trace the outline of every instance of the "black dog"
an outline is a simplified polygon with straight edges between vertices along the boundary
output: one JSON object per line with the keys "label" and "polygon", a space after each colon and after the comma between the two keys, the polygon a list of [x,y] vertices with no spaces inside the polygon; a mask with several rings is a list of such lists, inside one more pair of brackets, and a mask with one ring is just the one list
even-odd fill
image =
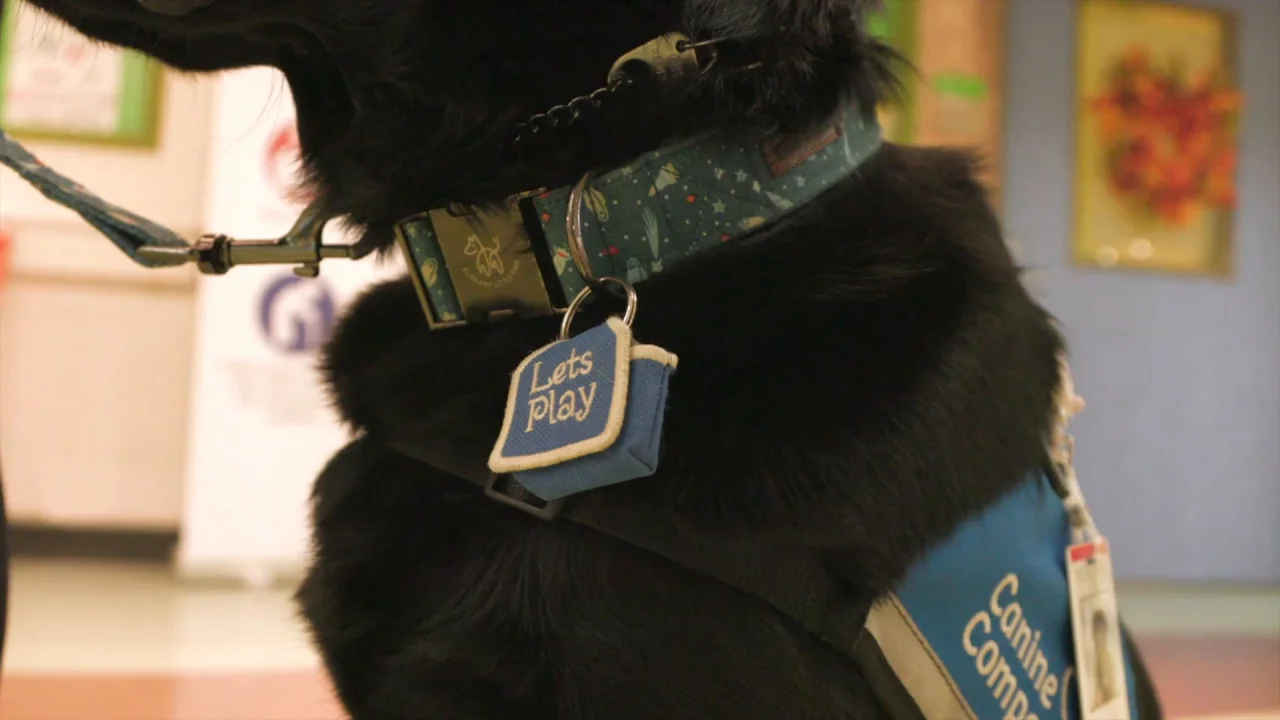
{"label": "black dog", "polygon": [[[678,354],[659,474],[602,491],[626,506],[669,514],[694,536],[816,549],[850,600],[868,604],[890,592],[922,554],[1043,465],[1062,344],[1049,316],[1026,295],[970,158],[960,152],[884,145],[852,176],[783,220],[640,282],[636,336]],[[326,367],[338,408],[363,437],[334,459],[315,487],[315,563],[299,597],[345,707],[356,719],[493,720],[744,720],[889,718],[860,667],[756,599],[579,524],[541,521],[499,505],[437,467],[483,465],[501,424],[510,373],[525,355],[554,338],[558,319],[527,319],[435,332],[428,330],[414,288],[405,280],[377,287],[353,307],[327,352]],[[806,135],[849,105],[867,114],[892,91],[892,53],[869,37],[863,19],[869,0],[34,0],[89,35],[144,51],[177,68],[202,72],[263,64],[282,69],[294,94],[307,170],[324,210],[362,227],[364,249],[389,248],[397,220],[450,203],[486,205],[531,188],[571,186],[587,169],[607,169],[672,141],[711,131],[744,142]],[[676,30],[696,39],[728,39],[717,64],[688,76],[639,84],[588,108],[569,126],[530,132],[528,118],[598,88],[615,59],[649,39]],[[1160,717],[1149,680],[1135,658],[1143,720]],[[447,448],[451,458],[428,464],[398,452],[402,448]],[[612,308],[599,303],[584,312],[584,327]]]}

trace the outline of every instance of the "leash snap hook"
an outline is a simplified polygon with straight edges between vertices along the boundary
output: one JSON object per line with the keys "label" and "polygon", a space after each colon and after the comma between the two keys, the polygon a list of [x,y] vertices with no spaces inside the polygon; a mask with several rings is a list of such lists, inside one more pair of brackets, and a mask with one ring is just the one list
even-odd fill
{"label": "leash snap hook", "polygon": [[154,261],[164,261],[170,264],[194,262],[201,273],[207,275],[224,275],[234,266],[250,264],[294,264],[294,273],[301,277],[314,278],[320,274],[320,261],[329,258],[357,258],[355,245],[327,245],[322,242],[323,231],[330,218],[310,206],[300,216],[292,228],[282,238],[267,240],[237,240],[225,235],[215,234],[203,236],[189,248],[177,248],[146,246],[139,249],[139,255]]}

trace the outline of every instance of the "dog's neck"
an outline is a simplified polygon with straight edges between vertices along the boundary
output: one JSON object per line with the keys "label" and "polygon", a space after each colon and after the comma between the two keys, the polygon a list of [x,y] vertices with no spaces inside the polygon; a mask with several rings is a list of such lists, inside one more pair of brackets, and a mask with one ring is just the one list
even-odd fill
{"label": "dog's neck", "polygon": [[[350,129],[338,138],[328,121],[334,89],[317,83],[308,65],[282,67],[299,107],[299,128],[307,173],[325,214],[348,217],[352,226],[364,229],[362,248],[387,248],[393,243],[396,223],[408,215],[451,204],[486,206],[532,188],[572,185],[586,170],[617,167],[646,152],[710,132],[721,133],[737,142],[755,144],[775,135],[804,136],[848,104],[875,108],[893,85],[886,60],[875,52],[849,59],[851,64],[810,67],[806,48],[767,32],[749,32],[750,42],[715,39],[715,31],[696,33],[703,54],[671,46],[672,32],[606,61],[599,52],[559,83],[517,100],[469,96],[464,103],[448,96],[409,95],[379,83],[355,93],[359,110]],[[388,146],[387,137],[414,138],[412,145]],[[805,92],[802,103],[793,93],[816,82],[821,86]],[[619,75],[631,80],[615,88]]]}
{"label": "dog's neck", "polygon": [[637,283],[687,258],[749,234],[790,214],[851,174],[880,145],[880,128],[858,107],[849,107],[811,134],[779,137],[763,143],[743,143],[713,133],[649,152],[598,176],[587,174],[574,186],[528,192],[512,198],[502,208],[442,209],[411,217],[399,224],[399,242],[431,327],[441,329],[488,322],[512,316],[535,317],[563,312],[577,296],[603,277]]}

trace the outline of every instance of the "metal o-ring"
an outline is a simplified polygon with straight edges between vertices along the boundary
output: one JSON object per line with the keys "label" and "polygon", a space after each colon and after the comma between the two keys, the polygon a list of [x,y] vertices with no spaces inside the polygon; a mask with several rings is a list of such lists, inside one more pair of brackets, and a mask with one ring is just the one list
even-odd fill
{"label": "metal o-ring", "polygon": [[582,232],[582,220],[581,215],[582,205],[587,186],[594,173],[588,170],[571,190],[568,201],[568,208],[566,216],[566,230],[570,253],[579,275],[588,286],[593,286],[603,282],[604,278],[598,278],[592,273]]}
{"label": "metal o-ring", "polygon": [[[606,276],[598,279],[597,286],[612,284],[619,286],[625,291],[627,304],[622,322],[630,328],[636,315],[638,303],[638,296],[633,286],[622,278],[611,276]],[[567,309],[561,323],[559,341],[567,340],[570,336],[571,327],[576,314],[586,300],[595,290],[596,286],[588,285],[576,296]]]}

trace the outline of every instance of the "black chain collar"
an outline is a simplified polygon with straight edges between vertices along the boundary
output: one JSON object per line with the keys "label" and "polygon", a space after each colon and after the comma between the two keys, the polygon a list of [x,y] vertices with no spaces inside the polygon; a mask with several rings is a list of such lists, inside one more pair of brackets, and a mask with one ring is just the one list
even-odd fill
{"label": "black chain collar", "polygon": [[571,126],[583,118],[587,112],[599,110],[608,99],[634,84],[634,77],[623,73],[607,85],[599,88],[586,95],[580,95],[565,103],[551,107],[545,111],[534,115],[517,126],[512,142],[517,147],[546,131],[554,131]]}
{"label": "black chain collar", "polygon": [[[536,137],[573,126],[591,112],[598,111],[610,100],[637,84],[638,77],[642,74],[657,81],[682,75],[706,73],[723,60],[720,47],[725,44],[742,44],[729,38],[721,38],[693,41],[682,35],[671,33],[654,39],[619,58],[610,71],[607,84],[590,92],[536,114],[516,126],[512,139],[512,147],[518,151]],[[762,62],[733,63],[742,69],[755,69],[761,67]]]}

